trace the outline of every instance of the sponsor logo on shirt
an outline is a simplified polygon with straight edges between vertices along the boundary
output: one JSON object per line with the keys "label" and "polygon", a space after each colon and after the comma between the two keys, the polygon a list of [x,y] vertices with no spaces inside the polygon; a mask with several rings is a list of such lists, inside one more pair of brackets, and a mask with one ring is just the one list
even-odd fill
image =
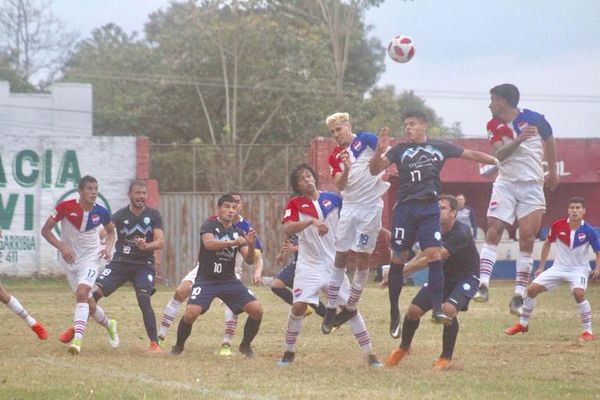
{"label": "sponsor logo on shirt", "polygon": [[93,214],[91,217],[93,224],[98,224],[100,220],[100,216],[96,214]]}

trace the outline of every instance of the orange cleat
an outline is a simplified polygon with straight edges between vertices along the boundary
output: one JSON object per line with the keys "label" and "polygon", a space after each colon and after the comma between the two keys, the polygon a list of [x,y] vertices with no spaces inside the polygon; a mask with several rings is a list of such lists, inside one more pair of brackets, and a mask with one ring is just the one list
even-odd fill
{"label": "orange cleat", "polygon": [[35,324],[31,326],[31,328],[36,334],[40,340],[46,340],[48,337],[48,332],[46,328],[39,322],[36,322]]}
{"label": "orange cleat", "polygon": [[595,340],[595,338],[593,334],[587,331],[583,332],[580,338],[581,340],[586,341],[591,341]]}
{"label": "orange cleat", "polygon": [[157,342],[151,341],[148,350],[148,352],[152,353],[159,354],[163,352],[161,347],[159,346]]}
{"label": "orange cleat", "polygon": [[59,341],[60,341],[65,344],[69,344],[72,340],[74,338],[75,328],[73,327],[69,327],[71,328],[68,328],[59,335]]}
{"label": "orange cleat", "polygon": [[452,365],[451,360],[441,357],[435,362],[433,369],[437,371],[444,371],[450,369]]}
{"label": "orange cleat", "polygon": [[508,328],[506,328],[504,332],[508,335],[514,335],[518,333],[524,333],[528,332],[528,326],[525,326],[519,323],[516,323],[516,324]]}
{"label": "orange cleat", "polygon": [[401,348],[397,348],[391,352],[388,356],[385,361],[385,365],[386,367],[390,367],[398,365],[403,358],[407,355],[408,355],[408,351]]}

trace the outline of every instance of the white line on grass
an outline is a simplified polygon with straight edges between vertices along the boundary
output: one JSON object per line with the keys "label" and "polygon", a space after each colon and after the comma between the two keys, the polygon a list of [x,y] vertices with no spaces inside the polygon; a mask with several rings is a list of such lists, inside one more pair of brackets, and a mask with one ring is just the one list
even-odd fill
{"label": "white line on grass", "polygon": [[[217,396],[224,398],[239,399],[254,399],[265,400],[278,399],[275,397],[259,395],[255,393],[249,393],[237,391],[202,388],[195,385],[177,381],[160,379],[156,377],[139,373],[126,373],[85,365],[86,370],[103,377],[108,377],[139,382],[147,385],[151,385],[171,390],[175,389],[184,390],[206,395]],[[61,359],[36,357],[36,361],[40,361],[49,365],[67,369],[80,370],[80,366]]]}

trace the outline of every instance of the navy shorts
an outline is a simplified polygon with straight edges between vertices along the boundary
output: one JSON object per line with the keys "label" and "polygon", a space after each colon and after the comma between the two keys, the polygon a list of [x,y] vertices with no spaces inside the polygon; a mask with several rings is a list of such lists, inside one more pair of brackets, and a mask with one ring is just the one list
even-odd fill
{"label": "navy shorts", "polygon": [[288,288],[293,288],[293,286],[295,275],[296,265],[296,261],[294,260],[282,268],[276,277],[278,279],[282,281]]}
{"label": "navy shorts", "polygon": [[234,314],[238,314],[242,312],[245,305],[257,299],[249,288],[248,289],[240,280],[217,281],[195,281],[188,303],[189,304],[198,305],[202,307],[202,313],[204,313],[209,309],[212,302],[215,298],[221,299]]}
{"label": "navy shorts", "polygon": [[95,284],[100,287],[105,297],[107,297],[127,282],[132,282],[136,291],[153,295],[155,292],[155,269],[153,265],[138,264],[118,262],[113,261],[107,265],[98,277]]}
{"label": "navy shorts", "polygon": [[[479,280],[473,277],[462,280],[455,284],[444,288],[444,302],[451,303],[456,307],[458,311],[467,311],[469,302],[473,297],[477,291],[479,286]],[[431,295],[431,291],[428,284],[426,282],[421,289],[413,299],[411,303],[414,304],[420,308],[425,312],[432,309]]]}
{"label": "navy shorts", "polygon": [[419,242],[420,248],[425,249],[431,247],[441,247],[440,211],[438,202],[435,200],[427,201],[414,200],[396,204],[393,211],[392,226],[392,233],[391,246],[392,250],[401,252],[405,250],[410,250],[416,242]]}

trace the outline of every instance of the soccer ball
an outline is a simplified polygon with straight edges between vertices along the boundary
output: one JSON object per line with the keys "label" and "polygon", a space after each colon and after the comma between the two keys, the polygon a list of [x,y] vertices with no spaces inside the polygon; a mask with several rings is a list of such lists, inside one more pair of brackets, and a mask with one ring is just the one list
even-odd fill
{"label": "soccer ball", "polygon": [[391,59],[399,63],[405,63],[409,61],[413,58],[415,54],[416,48],[413,41],[410,37],[402,35],[396,35],[390,42],[388,46],[388,53]]}

